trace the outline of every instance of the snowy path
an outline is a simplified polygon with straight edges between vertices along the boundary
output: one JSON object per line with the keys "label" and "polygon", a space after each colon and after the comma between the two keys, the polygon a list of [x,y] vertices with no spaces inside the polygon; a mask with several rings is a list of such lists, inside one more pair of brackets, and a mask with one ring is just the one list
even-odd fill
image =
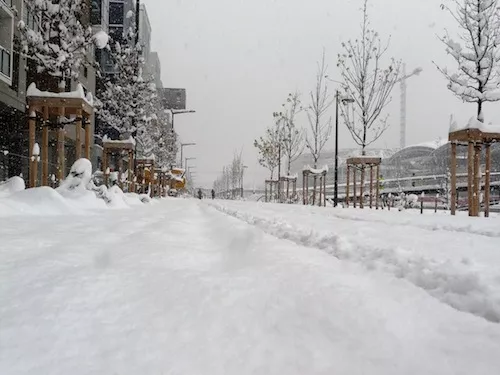
{"label": "snowy path", "polygon": [[[421,288],[384,272],[370,272],[356,263],[343,261],[324,252],[265,234],[262,229],[218,212],[204,202],[171,199],[151,206],[74,216],[0,218],[0,374],[260,374],[497,374],[500,363],[500,325],[450,307]],[[269,208],[269,212],[256,205],[233,204],[232,213],[253,211],[254,217],[265,215],[280,216],[279,208]],[[229,203],[217,207],[230,210]]]}

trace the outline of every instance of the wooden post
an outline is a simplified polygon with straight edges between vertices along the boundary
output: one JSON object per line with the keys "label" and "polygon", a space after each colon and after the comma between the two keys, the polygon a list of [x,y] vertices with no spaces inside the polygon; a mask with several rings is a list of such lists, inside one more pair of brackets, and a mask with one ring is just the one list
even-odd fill
{"label": "wooden post", "polygon": [[267,204],[268,200],[268,195],[267,190],[268,190],[267,188],[268,184],[266,180],[265,182],[265,201]]}
{"label": "wooden post", "polygon": [[121,151],[118,156],[119,157],[118,166],[118,186],[123,190],[122,176],[123,170],[123,159],[121,153]]}
{"label": "wooden post", "polygon": [[369,204],[369,208],[372,209],[373,207],[373,165],[370,165],[370,193]]}
{"label": "wooden post", "polygon": [[480,211],[480,207],[481,201],[480,203],[481,183],[481,175],[480,156],[482,148],[482,144],[476,144],[474,148],[474,216],[479,216]]}
{"label": "wooden post", "polygon": [[37,186],[38,174],[38,170],[39,152],[39,148],[36,153],[34,151],[30,161],[31,167],[33,170],[33,186],[31,187],[35,187]]}
{"label": "wooden post", "polygon": [[323,177],[323,193],[324,205],[326,208],[326,171]]}
{"label": "wooden post", "polygon": [[91,129],[91,122],[89,118],[87,118],[85,122],[85,158],[86,158],[90,160],[91,158]]}
{"label": "wooden post", "polygon": [[49,126],[48,122],[49,116],[48,108],[46,105],[43,109],[43,117],[42,140],[41,148],[42,158],[42,177],[41,186],[49,186],[48,178],[49,180],[49,154],[48,156],[49,150]]}
{"label": "wooden post", "polygon": [[450,202],[451,215],[456,215],[457,197],[457,164],[456,160],[457,152],[457,145],[454,141],[451,144],[451,163],[450,167],[451,181],[451,204]]}
{"label": "wooden post", "polygon": [[379,208],[379,204],[380,186],[380,165],[377,165],[376,168],[376,200],[375,198],[376,203],[376,207],[377,211]]}
{"label": "wooden post", "polygon": [[485,189],[484,196],[485,208],[484,213],[485,211],[485,217],[489,217],[490,209],[490,184],[491,162],[491,150],[490,145],[489,143],[485,145],[485,170],[486,168],[485,175]]}
{"label": "wooden post", "polygon": [[364,207],[364,190],[365,172],[365,167],[363,164],[361,167],[361,172],[360,191],[360,208],[363,209]]}
{"label": "wooden post", "polygon": [[350,179],[350,175],[351,169],[350,165],[347,165],[347,174],[346,179],[345,198],[345,203],[346,207],[349,207],[349,197]]}
{"label": "wooden post", "polygon": [[356,177],[356,166],[353,166],[353,204],[355,209],[357,206],[357,194]]}
{"label": "wooden post", "polygon": [[107,173],[108,165],[108,149],[105,147],[104,146],[103,153],[103,159],[102,163],[103,175],[104,186],[108,186],[108,177],[109,177]]}
{"label": "wooden post", "polygon": [[468,147],[468,208],[469,216],[473,216],[474,211],[473,206],[473,192],[474,170],[474,146],[472,142],[469,142]]}
{"label": "wooden post", "polygon": [[76,113],[76,119],[75,140],[75,156],[76,160],[80,159],[81,158],[82,148],[81,133],[82,129],[82,110],[77,108]]}
{"label": "wooden post", "polygon": [[134,168],[133,151],[129,151],[128,156],[128,180],[129,192],[135,192],[135,185],[133,180],[134,178]]}
{"label": "wooden post", "polygon": [[57,145],[58,155],[58,176],[59,184],[61,184],[64,179],[65,175],[65,132],[64,128],[61,124],[58,129]]}
{"label": "wooden post", "polygon": [[28,122],[29,128],[29,159],[30,163],[29,174],[29,187],[35,187],[35,177],[32,160],[33,156],[33,149],[35,144],[36,124],[36,114],[30,105],[29,110],[29,118]]}

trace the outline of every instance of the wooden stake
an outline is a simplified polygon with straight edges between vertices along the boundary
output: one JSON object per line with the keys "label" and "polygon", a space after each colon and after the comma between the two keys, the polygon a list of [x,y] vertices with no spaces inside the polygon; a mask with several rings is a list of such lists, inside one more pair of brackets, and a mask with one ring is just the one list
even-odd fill
{"label": "wooden stake", "polygon": [[365,172],[365,167],[366,166],[362,165],[361,169],[361,173],[360,192],[360,208],[363,209],[364,207],[364,190]]}
{"label": "wooden stake", "polygon": [[324,207],[326,207],[326,172],[325,175],[323,177],[323,193]]}
{"label": "wooden stake", "polygon": [[380,165],[377,165],[376,168],[376,207],[377,211],[379,208],[379,204],[380,186]]}
{"label": "wooden stake", "polygon": [[478,217],[480,212],[480,206],[481,178],[480,153],[481,155],[482,145],[476,144],[474,148],[474,216]]}
{"label": "wooden stake", "polygon": [[473,216],[474,211],[473,206],[473,191],[474,169],[474,146],[472,142],[469,142],[468,147],[468,208],[469,216]]}
{"label": "wooden stake", "polygon": [[456,215],[457,197],[457,163],[456,159],[457,153],[457,145],[454,141],[451,144],[451,158],[450,162],[451,186],[451,215]]}
{"label": "wooden stake", "polygon": [[128,185],[130,189],[131,192],[135,192],[134,175],[134,166],[133,151],[129,151],[128,158],[128,180],[129,184]]}
{"label": "wooden stake", "polygon": [[346,183],[345,194],[345,203],[346,207],[349,207],[349,194],[350,182],[350,178],[351,168],[349,164],[347,167]]}
{"label": "wooden stake", "polygon": [[30,116],[28,121],[29,129],[29,155],[30,161],[29,176],[29,187],[35,187],[35,174],[32,161],[33,155],[33,150],[35,142],[36,126],[36,116],[31,106],[28,111]]}
{"label": "wooden stake", "polygon": [[86,119],[85,128],[85,158],[89,159],[90,161],[91,157],[91,134],[92,128],[91,130],[92,125],[91,124],[90,119]]}
{"label": "wooden stake", "polygon": [[60,126],[58,129],[57,147],[58,151],[58,176],[59,184],[61,184],[64,179],[65,175],[65,132],[64,127]]}
{"label": "wooden stake", "polygon": [[76,116],[77,116],[76,120],[75,139],[75,155],[77,160],[81,158],[82,148],[81,134],[82,128],[82,111],[83,110],[79,109],[76,112]]}
{"label": "wooden stake", "polygon": [[373,207],[373,165],[370,165],[370,191],[369,204],[369,208],[372,209]]}
{"label": "wooden stake", "polygon": [[486,168],[485,175],[485,190],[484,194],[485,210],[485,217],[489,217],[490,209],[490,185],[491,163],[491,146],[489,143],[485,145],[485,155],[486,161],[485,170]]}
{"label": "wooden stake", "polygon": [[108,186],[108,177],[109,177],[107,173],[108,165],[108,151],[106,147],[105,147],[103,151],[103,159],[102,163],[103,175],[104,186]]}
{"label": "wooden stake", "polygon": [[357,194],[356,177],[356,166],[353,166],[353,204],[355,209],[357,206]]}
{"label": "wooden stake", "polygon": [[49,126],[48,121],[49,117],[48,108],[46,105],[43,110],[43,117],[42,140],[41,150],[42,156],[42,186],[48,186],[49,184],[48,180],[49,176]]}

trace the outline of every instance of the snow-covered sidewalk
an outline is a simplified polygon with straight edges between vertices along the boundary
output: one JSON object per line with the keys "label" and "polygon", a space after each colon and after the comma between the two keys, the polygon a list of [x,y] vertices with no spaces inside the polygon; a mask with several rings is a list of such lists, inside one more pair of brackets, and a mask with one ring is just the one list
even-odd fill
{"label": "snow-covered sidewalk", "polygon": [[[145,205],[125,210],[108,210],[76,216],[64,214],[41,220],[37,215],[0,218],[0,297],[0,374],[191,374],[440,374],[497,374],[500,367],[500,326],[472,314],[462,312],[431,296],[426,290],[389,273],[368,271],[355,262],[344,261],[316,248],[313,237],[294,243],[276,237],[287,237],[261,225],[251,225],[231,217],[195,200],[168,199],[154,205]],[[220,209],[249,220],[268,215],[269,223],[279,222],[287,206],[210,202]],[[326,214],[314,209],[296,207],[302,214],[295,221],[283,218],[282,223],[292,229],[316,225],[311,220],[324,221]],[[357,235],[365,237],[371,222]],[[354,225],[347,220],[332,218],[346,223],[344,229]]]}

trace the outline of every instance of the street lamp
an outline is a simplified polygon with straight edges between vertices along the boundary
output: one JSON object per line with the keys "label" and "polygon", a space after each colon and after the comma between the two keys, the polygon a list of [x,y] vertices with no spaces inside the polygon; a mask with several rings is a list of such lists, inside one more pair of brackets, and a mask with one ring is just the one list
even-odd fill
{"label": "street lamp", "polygon": [[193,110],[184,110],[170,109],[166,109],[165,111],[166,113],[170,113],[172,117],[172,129],[174,129],[174,118],[176,114],[183,114],[190,113],[194,113],[197,111]]}
{"label": "street lamp", "polygon": [[195,157],[187,157],[183,160],[185,160],[185,166],[187,170],[188,167],[188,161],[190,160],[194,160],[197,158]]}
{"label": "street lamp", "polygon": [[335,149],[334,172],[334,207],[337,207],[338,203],[338,158],[339,138],[339,134],[338,130],[339,126],[339,101],[342,101],[342,104],[346,105],[346,104],[355,102],[353,98],[340,98],[340,94],[339,90],[336,90],[336,111],[335,134]]}
{"label": "street lamp", "polygon": [[183,166],[183,148],[189,146],[193,146],[197,144],[192,142],[190,143],[182,143],[180,144],[181,148],[181,156],[180,154],[181,158],[181,163],[180,168],[184,167]]}

